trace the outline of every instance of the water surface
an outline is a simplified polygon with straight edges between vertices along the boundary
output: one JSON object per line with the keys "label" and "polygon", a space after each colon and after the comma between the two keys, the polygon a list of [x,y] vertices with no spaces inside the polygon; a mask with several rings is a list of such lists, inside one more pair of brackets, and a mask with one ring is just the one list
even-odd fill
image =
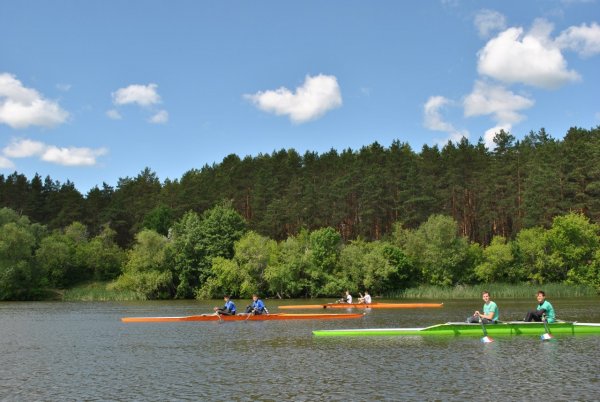
{"label": "water surface", "polygon": [[[310,332],[315,329],[425,326],[448,321],[462,321],[483,303],[479,300],[445,301],[442,309],[386,310],[368,310],[364,318],[356,320],[314,321],[122,323],[119,318],[126,316],[176,316],[209,312],[214,303],[197,301],[104,303],[0,303],[0,400],[14,401],[97,400],[178,401],[182,400],[239,401],[470,400],[598,400],[600,396],[600,336],[561,336],[556,342],[543,342],[532,336],[503,337],[490,344],[482,344],[478,338],[450,337],[314,338]],[[551,300],[560,319],[600,323],[600,298]],[[532,300],[497,300],[504,320],[521,318],[536,302]],[[306,304],[307,300],[285,301],[268,300],[267,305],[273,313],[280,304]],[[247,301],[237,301],[238,307],[244,307]]]}

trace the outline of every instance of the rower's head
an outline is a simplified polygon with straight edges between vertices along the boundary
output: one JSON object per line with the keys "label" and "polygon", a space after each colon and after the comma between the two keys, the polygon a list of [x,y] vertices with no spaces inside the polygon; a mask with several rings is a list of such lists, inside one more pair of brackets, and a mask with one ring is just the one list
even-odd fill
{"label": "rower's head", "polygon": [[230,297],[229,295],[224,295],[224,297],[223,297],[225,301],[227,301],[231,298]]}
{"label": "rower's head", "polygon": [[482,294],[482,299],[485,301],[483,302],[488,302],[490,299],[490,295],[488,291],[483,291]]}
{"label": "rower's head", "polygon": [[544,302],[546,296],[544,291],[540,290],[538,290],[537,295],[537,299],[540,304]]}
{"label": "rower's head", "polygon": [[252,298],[254,301],[258,300],[259,297],[258,296],[255,292],[252,296]]}

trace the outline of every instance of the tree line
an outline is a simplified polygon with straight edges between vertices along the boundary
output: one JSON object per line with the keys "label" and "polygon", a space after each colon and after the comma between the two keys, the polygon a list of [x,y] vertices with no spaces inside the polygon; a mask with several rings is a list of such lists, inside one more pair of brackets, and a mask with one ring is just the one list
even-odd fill
{"label": "tree line", "polygon": [[179,179],[161,181],[150,168],[145,168],[135,177],[120,178],[116,186],[95,186],[84,197],[70,181],[63,183],[36,175],[30,180],[21,174],[0,175],[0,207],[8,207],[51,229],[63,228],[76,221],[86,225],[91,234],[98,235],[106,225],[116,232],[116,242],[124,249],[131,246],[137,233],[146,226],[166,235],[170,225],[190,210],[201,214],[223,200],[230,200],[233,207],[247,222],[251,230],[278,241],[297,235],[301,231],[329,227],[336,229],[345,241],[359,239],[378,240],[391,233],[394,223],[400,221],[406,228],[417,228],[433,214],[449,215],[458,223],[461,234],[482,245],[488,245],[496,235],[511,239],[522,229],[536,226],[549,227],[553,217],[575,211],[582,213],[594,222],[600,222],[600,128],[591,129],[571,128],[562,140],[554,139],[542,129],[517,142],[511,133],[500,131],[495,138],[496,149],[488,150],[481,140],[474,144],[463,138],[459,143],[449,142],[443,147],[425,145],[418,154],[407,144],[395,141],[387,149],[375,142],[358,150],[331,151],[321,154],[310,152],[301,155],[292,149],[241,158],[233,153],[219,163],[188,171]]}
{"label": "tree line", "polygon": [[433,215],[417,228],[409,229],[396,221],[390,234],[383,239],[371,241],[360,239],[344,242],[340,233],[330,226],[311,231],[304,229],[284,240],[276,241],[249,229],[246,220],[228,203],[222,203],[200,214],[190,211],[172,225],[167,236],[148,228],[140,229],[130,249],[123,249],[115,242],[116,232],[107,226],[96,236],[90,235],[82,223],[74,222],[63,229],[51,230],[8,208],[0,208],[0,300],[30,300],[43,298],[48,289],[71,287],[85,281],[108,281],[114,290],[126,290],[148,299],[195,298],[213,298],[228,294],[238,297],[248,297],[255,292],[274,297],[313,297],[336,296],[346,289],[354,293],[367,290],[374,294],[387,294],[423,284],[442,286],[484,283],[557,283],[582,284],[600,289],[600,226],[579,213],[556,216],[548,229],[538,226],[521,230],[513,240],[497,235],[486,248],[460,234],[458,223],[451,216]]}

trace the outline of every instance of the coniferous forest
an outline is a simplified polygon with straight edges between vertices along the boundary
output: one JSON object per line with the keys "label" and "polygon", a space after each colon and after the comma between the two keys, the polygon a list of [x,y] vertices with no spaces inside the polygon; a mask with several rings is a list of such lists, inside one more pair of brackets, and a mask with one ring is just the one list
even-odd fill
{"label": "coniferous forest", "polygon": [[584,283],[600,289],[600,126],[592,129],[571,128],[560,141],[541,129],[519,140],[503,130],[495,136],[495,150],[467,140],[414,150],[407,144],[396,140],[388,147],[375,143],[356,150],[297,153],[294,149],[243,157],[231,154],[217,164],[190,170],[178,179],[161,181],[149,167],[133,177],[120,178],[115,188],[104,183],[81,195],[73,182],[62,183],[39,175],[29,178],[16,172],[0,179],[0,299],[36,299],[43,288],[66,288],[87,280],[114,281],[113,286],[134,291],[148,298],[212,297],[225,293],[246,296],[255,291],[281,297],[338,295],[344,289],[388,292],[420,284],[445,285],[484,282]]}

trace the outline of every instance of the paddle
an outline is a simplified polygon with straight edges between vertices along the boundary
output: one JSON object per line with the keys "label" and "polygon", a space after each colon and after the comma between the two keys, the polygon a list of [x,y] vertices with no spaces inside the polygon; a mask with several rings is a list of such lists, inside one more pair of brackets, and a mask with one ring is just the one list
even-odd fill
{"label": "paddle", "polygon": [[487,331],[484,324],[483,319],[481,316],[479,318],[481,325],[483,331],[484,337],[481,338],[481,342],[486,343],[490,343],[494,341],[491,337],[488,336]]}
{"label": "paddle", "polygon": [[554,338],[552,334],[550,332],[547,322],[545,314],[542,315],[542,320],[546,332],[542,335],[540,337],[542,341],[553,340]]}

